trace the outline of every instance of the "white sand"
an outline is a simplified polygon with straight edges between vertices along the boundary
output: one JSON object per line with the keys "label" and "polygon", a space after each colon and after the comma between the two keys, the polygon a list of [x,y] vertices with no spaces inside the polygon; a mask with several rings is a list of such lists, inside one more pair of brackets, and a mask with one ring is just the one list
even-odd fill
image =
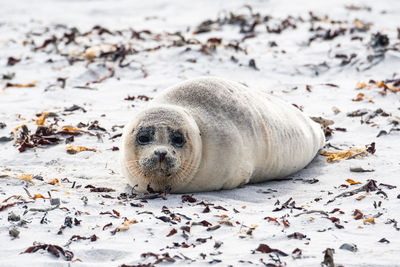
{"label": "white sand", "polygon": [[[6,88],[0,90],[0,121],[8,126],[0,130],[0,136],[7,136],[17,126],[24,124],[34,133],[36,114],[47,112],[58,113],[58,127],[96,121],[108,131],[91,130],[102,134],[102,143],[97,137],[86,134],[76,137],[72,144],[97,149],[72,155],[66,153],[64,140],[57,145],[33,148],[20,153],[13,141],[0,143],[0,176],[9,175],[0,179],[0,202],[14,195],[20,195],[21,199],[10,199],[0,205],[28,200],[27,204],[17,204],[0,212],[0,266],[67,266],[72,263],[42,250],[29,254],[20,254],[35,242],[60,246],[74,253],[73,266],[119,266],[123,264],[155,263],[155,256],[141,257],[142,253],[168,254],[176,260],[175,265],[206,265],[210,262],[223,266],[262,265],[261,258],[266,263],[294,266],[320,266],[326,248],[333,248],[335,264],[347,266],[400,266],[400,233],[389,220],[400,221],[399,196],[400,142],[398,130],[376,138],[379,131],[392,129],[391,120],[400,121],[399,95],[388,91],[384,97],[376,85],[356,91],[356,83],[397,78],[400,67],[399,41],[396,29],[399,25],[400,2],[394,1],[254,1],[252,10],[274,18],[255,27],[256,37],[245,40],[240,46],[247,49],[247,54],[220,46],[210,55],[199,52],[200,45],[169,46],[180,37],[165,34],[180,31],[186,39],[194,38],[204,43],[211,37],[222,38],[222,44],[243,39],[239,25],[226,25],[208,33],[192,35],[197,25],[203,21],[232,12],[249,17],[249,10],[243,6],[249,1],[155,1],[52,1],[1,1],[0,6],[0,75],[15,72],[15,79],[0,81],[0,89],[8,82],[17,84],[37,81],[37,86],[28,88]],[[196,203],[182,202],[181,195],[168,195],[166,200],[158,199],[150,200],[141,207],[130,206],[141,201],[116,199],[122,193],[131,193],[119,170],[118,152],[110,149],[118,145],[119,138],[108,139],[121,132],[121,128],[111,129],[115,125],[124,125],[145,101],[125,101],[126,96],[145,95],[151,97],[176,82],[203,75],[215,75],[245,83],[254,89],[266,90],[302,107],[308,114],[334,120],[332,127],[345,127],[347,132],[335,131],[329,143],[347,149],[351,146],[362,147],[376,141],[376,153],[363,158],[327,163],[325,157],[318,155],[308,167],[284,181],[250,185],[236,190],[195,194]],[[86,59],[70,65],[62,54],[79,54],[87,46],[122,44],[139,50],[165,45],[161,49],[127,56],[124,63],[132,62],[130,67],[120,68],[117,62],[107,61],[106,67],[102,66],[103,60],[97,59],[89,65]],[[313,24],[328,29],[355,27],[355,19],[372,24],[368,32],[346,33],[332,40],[317,39],[308,46],[307,42],[316,32],[311,32],[308,11],[321,18],[328,14],[330,20],[347,22],[333,24],[327,20]],[[121,30],[123,36],[106,34],[75,38],[79,44],[59,44],[57,53],[52,44],[38,51],[32,50],[54,34],[59,38],[67,31],[61,24],[79,29],[82,34],[97,24],[112,31]],[[391,50],[386,52],[384,60],[368,69],[367,56],[376,53],[368,45],[372,34],[378,31],[389,36]],[[362,192],[327,203],[336,196],[364,185],[370,179],[375,179],[378,185],[387,195]],[[33,195],[40,194],[61,199],[60,208],[48,212],[42,225],[43,212],[28,211],[32,208],[49,208],[50,199],[29,199],[24,187]],[[364,108],[372,112],[380,108],[390,115],[373,117],[370,124],[360,123],[360,117],[347,117],[346,113]],[[297,29],[288,28],[280,34],[266,33],[265,24],[272,26],[291,14]],[[73,88],[106,76],[110,67],[115,68],[115,76],[100,83],[88,85],[98,90],[90,90]],[[278,258],[276,253],[253,253],[261,243],[289,254]],[[175,224],[156,219],[161,216],[169,216],[162,212],[163,205],[181,219]],[[363,212],[365,219],[381,213],[373,225],[353,218],[355,208]],[[339,219],[340,229],[321,213],[294,215],[310,210],[322,210]],[[62,234],[57,234],[67,216],[81,220],[80,225],[65,228]],[[291,197],[302,210],[288,209],[272,212]],[[203,220],[217,226],[222,221],[229,221],[216,230],[208,232],[206,227],[190,224]],[[138,220],[128,228],[113,235],[109,232],[122,225],[125,218]],[[20,174],[41,175],[44,181],[34,179],[35,185],[15,177]],[[152,31],[151,35],[142,34],[143,40],[130,39],[130,29]],[[341,66],[342,58],[335,58],[336,54],[358,54],[349,64]],[[99,237],[96,241],[78,240],[67,246],[68,240],[74,235]],[[28,222],[23,226],[7,220],[11,211]],[[202,213],[205,207],[197,204],[202,201],[224,207],[227,211],[210,207],[210,213]],[[114,188],[115,192],[93,193],[87,186]],[[350,166],[362,166],[376,171],[361,173],[350,172]],[[343,243],[357,244],[358,252],[339,249]],[[345,9],[350,4],[371,7],[371,11]],[[296,231],[306,235],[307,239],[297,240],[286,237]],[[63,112],[74,104],[84,107],[86,111]],[[15,240],[8,234],[13,225],[21,232]],[[14,66],[6,66],[8,57],[21,58]],[[360,91],[367,99],[357,102],[352,100]],[[249,59],[255,59],[259,72],[248,66]],[[58,77],[67,78],[64,90],[57,81]],[[54,178],[61,180],[60,186],[47,184]],[[189,234],[183,235],[182,226],[191,226]],[[345,180],[350,178],[362,184],[351,185]],[[279,225],[263,218],[267,217],[277,218]],[[292,253],[297,247],[303,252],[299,257]],[[35,40],[35,45],[23,44],[23,40]],[[224,242],[219,248],[214,248],[215,240]],[[389,189],[379,183],[395,185],[395,189]],[[275,41],[278,47],[269,47],[269,41]],[[332,109],[335,105],[341,112],[335,115]],[[283,215],[290,225],[285,227],[282,221]],[[166,237],[174,227],[177,234]],[[384,237],[391,243],[377,242]],[[319,179],[315,184],[307,183],[312,179]],[[328,213],[337,208],[343,212]],[[204,244],[197,238],[208,238]],[[363,40],[350,40],[359,35]],[[53,122],[53,118],[47,118],[46,124]],[[325,62],[330,68],[317,65]],[[103,230],[108,222],[114,225]],[[311,92],[306,90],[306,85],[311,85]],[[109,211],[115,215],[100,214]],[[231,55],[239,61],[233,63]],[[86,206],[82,197],[88,198]],[[296,20],[300,15],[305,21]],[[339,85],[334,88],[326,83]],[[374,202],[382,205],[375,208]]]}

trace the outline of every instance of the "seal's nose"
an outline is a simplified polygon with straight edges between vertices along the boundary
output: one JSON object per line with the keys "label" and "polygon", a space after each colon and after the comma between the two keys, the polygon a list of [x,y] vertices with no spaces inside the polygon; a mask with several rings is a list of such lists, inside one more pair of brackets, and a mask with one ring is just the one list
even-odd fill
{"label": "seal's nose", "polygon": [[158,156],[160,162],[163,162],[165,160],[167,153],[167,151],[156,151],[153,153],[157,156]]}

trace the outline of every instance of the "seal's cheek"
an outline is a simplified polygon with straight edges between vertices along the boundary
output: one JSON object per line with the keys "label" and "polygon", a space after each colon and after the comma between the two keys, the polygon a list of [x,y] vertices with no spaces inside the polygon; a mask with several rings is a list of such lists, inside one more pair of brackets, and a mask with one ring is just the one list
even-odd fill
{"label": "seal's cheek", "polygon": [[181,158],[183,162],[184,161],[189,161],[193,158],[194,154],[194,150],[193,146],[189,141],[183,148],[177,151],[177,157]]}
{"label": "seal's cheek", "polygon": [[170,174],[174,174],[179,170],[181,166],[181,162],[179,158],[174,156],[175,155],[169,155],[171,156],[167,157],[166,164],[166,166]]}
{"label": "seal's cheek", "polygon": [[146,173],[150,172],[156,168],[157,164],[157,158],[153,156],[148,156],[140,159],[139,164],[140,164],[140,168]]}

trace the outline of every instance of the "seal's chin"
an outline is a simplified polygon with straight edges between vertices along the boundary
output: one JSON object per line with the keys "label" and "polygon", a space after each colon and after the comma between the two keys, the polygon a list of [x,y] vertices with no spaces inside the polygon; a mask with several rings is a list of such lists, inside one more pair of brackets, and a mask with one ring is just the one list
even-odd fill
{"label": "seal's chin", "polygon": [[157,191],[169,192],[176,181],[175,180],[176,174],[178,170],[172,169],[166,169],[160,166],[149,171],[144,172],[142,169],[142,173],[145,182],[148,186],[147,190],[148,192],[150,187],[152,190]]}
{"label": "seal's chin", "polygon": [[177,172],[173,170],[166,170],[161,167],[159,168],[154,170],[150,175],[154,176],[158,178],[170,178]]}

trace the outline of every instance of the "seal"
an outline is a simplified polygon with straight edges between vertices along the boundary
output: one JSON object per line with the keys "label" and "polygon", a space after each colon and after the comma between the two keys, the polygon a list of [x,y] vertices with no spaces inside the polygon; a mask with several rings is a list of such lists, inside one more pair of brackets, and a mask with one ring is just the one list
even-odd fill
{"label": "seal", "polygon": [[120,157],[122,172],[136,190],[146,192],[150,186],[153,190],[162,191],[166,189],[174,193],[208,191],[234,188],[249,183],[253,183],[282,178],[300,170],[310,163],[320,148],[324,146],[325,140],[324,133],[320,126],[295,107],[269,94],[255,91],[241,84],[216,77],[202,77],[180,83],[167,89],[133,117],[125,127],[121,140],[121,152]]}

